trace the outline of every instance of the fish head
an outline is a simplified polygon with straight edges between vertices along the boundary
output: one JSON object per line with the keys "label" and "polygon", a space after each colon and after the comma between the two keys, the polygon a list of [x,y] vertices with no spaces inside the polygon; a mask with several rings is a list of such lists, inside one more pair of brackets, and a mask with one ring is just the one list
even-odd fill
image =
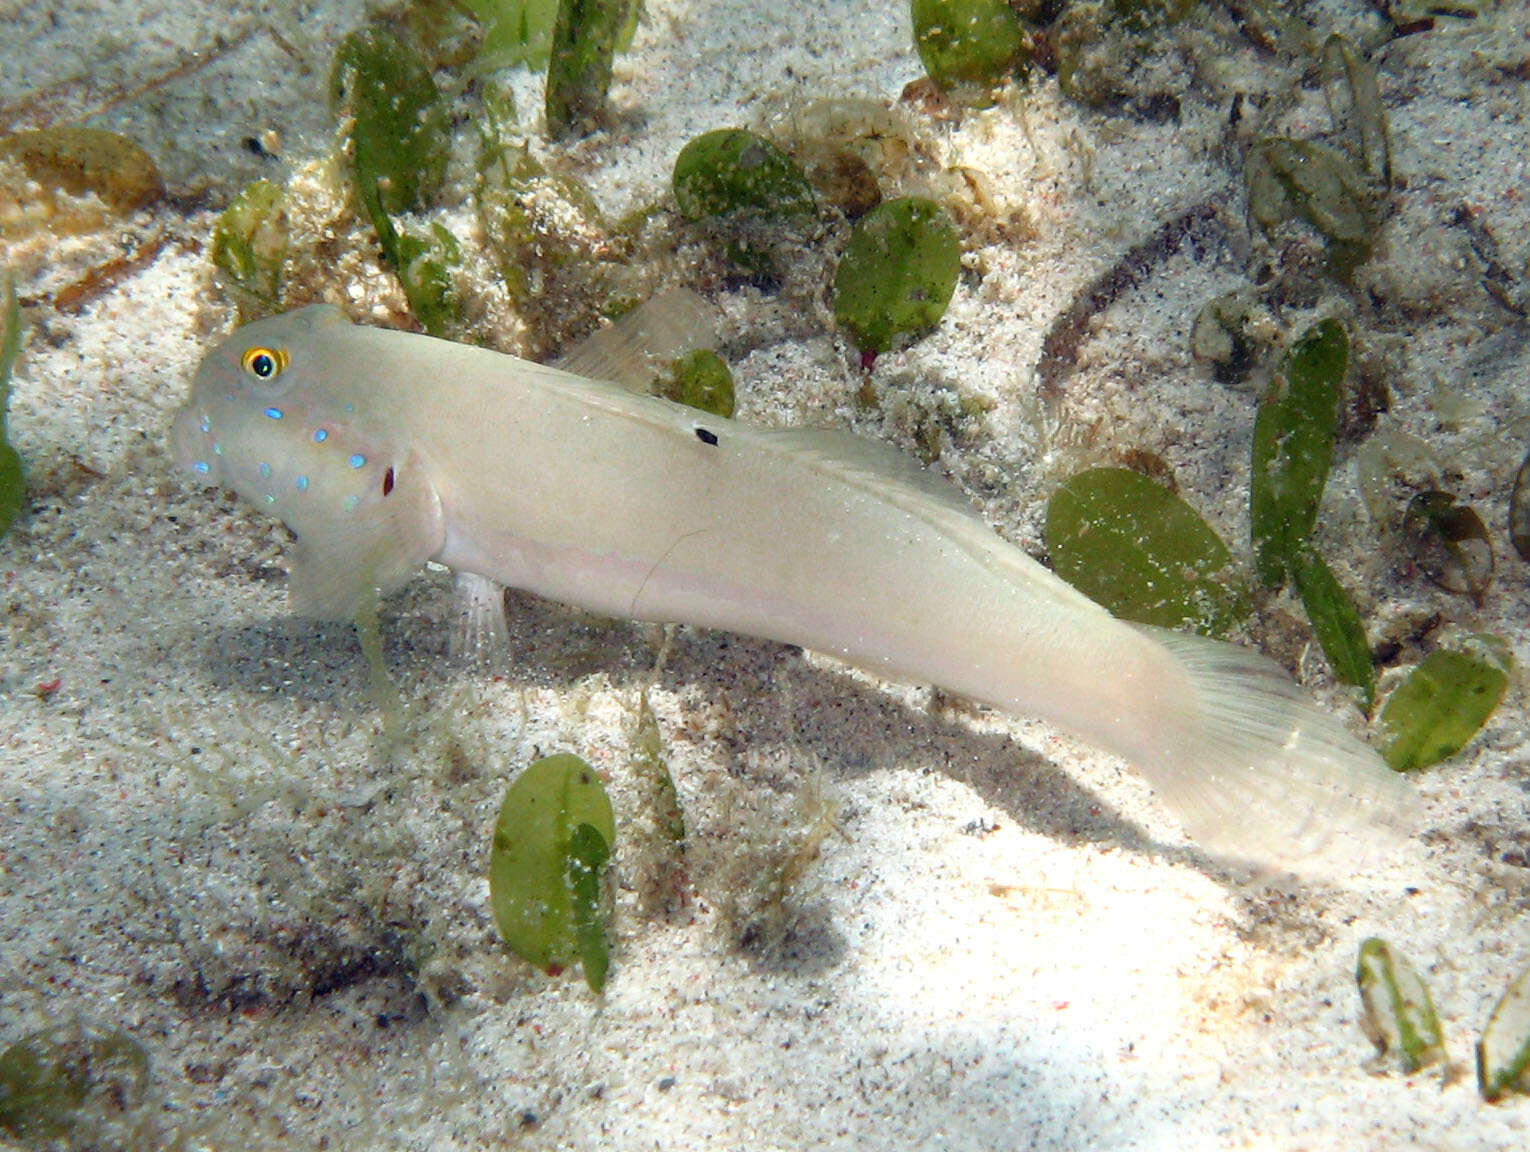
{"label": "fish head", "polygon": [[292,589],[296,606],[306,614],[328,617],[351,616],[371,590],[396,588],[438,550],[444,537],[440,507],[425,468],[389,423],[384,395],[367,387],[367,365],[357,361],[347,335],[355,330],[337,307],[317,305],[253,322],[207,353],[196,374],[189,399],[175,417],[173,436],[177,460],[202,484],[232,489],[242,500],[281,519],[298,538]]}

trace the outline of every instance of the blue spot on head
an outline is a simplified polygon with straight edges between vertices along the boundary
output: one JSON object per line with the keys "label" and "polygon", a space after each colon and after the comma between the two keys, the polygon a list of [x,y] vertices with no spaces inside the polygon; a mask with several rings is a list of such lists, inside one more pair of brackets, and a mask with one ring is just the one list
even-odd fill
{"label": "blue spot on head", "polygon": [[260,462],[258,466],[258,470],[262,478],[270,478],[272,471],[271,466],[265,462]]}
{"label": "blue spot on head", "polygon": [[284,414],[283,410],[274,406],[264,409],[264,414],[268,417],[274,420],[279,420],[283,418]]}
{"label": "blue spot on head", "polygon": [[310,483],[308,475],[299,475],[295,480],[295,486],[299,492],[307,492]]}
{"label": "blue spot on head", "polygon": [[224,454],[224,450],[220,442],[215,441],[212,446],[213,454],[220,456]]}
{"label": "blue spot on head", "polygon": [[348,414],[355,414],[355,405],[351,402],[346,402],[343,406],[343,410]]}
{"label": "blue spot on head", "polygon": [[328,439],[329,433],[327,429],[319,428],[313,432],[313,440],[317,443],[323,443]]}
{"label": "blue spot on head", "polygon": [[200,431],[206,434],[211,432],[211,423],[210,418],[204,415],[201,419],[200,424]]}
{"label": "blue spot on head", "polygon": [[366,457],[360,453],[350,455],[348,463],[354,469],[362,468],[366,463]]}
{"label": "blue spot on head", "polygon": [[206,474],[211,470],[207,461],[199,460],[194,462],[192,466],[193,470],[200,474]]}

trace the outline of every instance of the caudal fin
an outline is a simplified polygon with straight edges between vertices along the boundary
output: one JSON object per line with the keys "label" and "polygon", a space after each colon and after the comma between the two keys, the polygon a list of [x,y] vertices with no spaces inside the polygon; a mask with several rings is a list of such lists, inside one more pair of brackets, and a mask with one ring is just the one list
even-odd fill
{"label": "caudal fin", "polygon": [[1246,648],[1197,636],[1144,628],[1177,658],[1193,682],[1196,700],[1178,754],[1136,766],[1200,845],[1216,854],[1311,875],[1337,877],[1380,862],[1393,854],[1416,825],[1419,805],[1414,789],[1267,658]]}

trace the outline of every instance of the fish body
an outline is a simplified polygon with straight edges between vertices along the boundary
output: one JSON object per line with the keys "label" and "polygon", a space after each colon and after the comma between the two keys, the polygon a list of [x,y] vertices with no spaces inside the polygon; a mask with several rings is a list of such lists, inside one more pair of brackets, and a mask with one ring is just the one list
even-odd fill
{"label": "fish body", "polygon": [[177,453],[201,480],[226,487],[285,521],[297,537],[292,589],[296,608],[315,616],[350,617],[370,595],[399,586],[428,561],[612,616],[716,627],[811,648],[892,678],[925,681],[1012,713],[1040,717],[1136,764],[1205,847],[1270,864],[1296,866],[1349,831],[1393,824],[1409,798],[1395,775],[1262,656],[1224,643],[1135,627],[1116,619],[990,530],[932,477],[884,447],[845,434],[762,430],[557,368],[419,335],[355,326],[324,305],[252,323],[207,356],[176,424]]}

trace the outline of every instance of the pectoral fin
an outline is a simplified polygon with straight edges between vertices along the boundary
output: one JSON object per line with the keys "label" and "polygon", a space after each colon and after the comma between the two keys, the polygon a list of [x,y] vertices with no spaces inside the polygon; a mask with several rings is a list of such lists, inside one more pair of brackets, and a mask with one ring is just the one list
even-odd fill
{"label": "pectoral fin", "polygon": [[293,555],[290,594],[296,612],[323,619],[352,619],[371,594],[391,592],[409,580],[444,544],[444,525],[439,499],[424,469],[413,456],[389,469],[390,484],[344,516],[328,520],[323,531],[300,535]]}

